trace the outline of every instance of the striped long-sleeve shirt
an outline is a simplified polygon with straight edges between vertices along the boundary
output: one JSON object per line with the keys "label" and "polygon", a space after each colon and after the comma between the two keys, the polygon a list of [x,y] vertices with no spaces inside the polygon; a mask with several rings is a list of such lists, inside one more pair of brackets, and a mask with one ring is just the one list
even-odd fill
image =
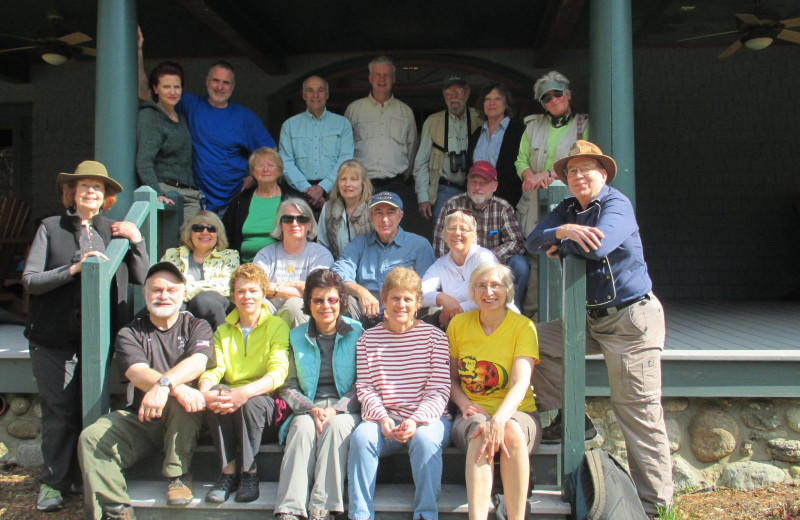
{"label": "striped long-sleeve shirt", "polygon": [[379,421],[388,416],[402,420],[410,418],[416,422],[425,424],[448,415],[446,409],[450,391],[449,362],[449,349],[446,335],[436,327],[425,323],[420,323],[404,333],[395,333],[380,325],[366,331],[357,341],[357,377],[356,386],[358,399],[362,405],[362,418],[366,420]]}

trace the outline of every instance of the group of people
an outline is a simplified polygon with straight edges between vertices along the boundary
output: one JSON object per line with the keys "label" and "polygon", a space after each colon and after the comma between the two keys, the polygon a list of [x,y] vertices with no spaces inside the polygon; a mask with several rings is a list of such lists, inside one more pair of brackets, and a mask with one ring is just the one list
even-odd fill
{"label": "group of people", "polygon": [[[343,117],[326,111],[328,84],[314,75],[302,84],[307,110],[284,122],[278,147],[255,114],[230,100],[235,83],[232,65],[215,62],[206,78],[207,98],[182,93],[183,71],[177,63],[163,62],[147,77],[140,69],[140,92],[153,98],[140,106],[136,166],[142,183],[155,189],[162,204],[183,200],[185,219],[179,243],[150,268],[141,233],[131,224],[102,217],[122,189],[99,162],[87,161],[57,178],[67,213],[42,221],[22,277],[32,297],[27,335],[42,400],[44,470],[38,506],[43,511],[60,509],[64,494],[83,486],[88,518],[134,518],[122,471],[149,453],[163,449],[168,504],[182,506],[194,498],[189,463],[204,421],[219,455],[220,473],[205,501],[253,501],[260,495],[256,457],[261,443],[279,439],[285,448],[275,512],[284,520],[315,519],[346,510],[352,520],[372,519],[378,458],[408,448],[416,487],[414,519],[437,519],[442,449],[452,442],[466,453],[466,479],[471,517],[486,518],[497,455],[510,519],[524,517],[531,455],[544,435],[537,411],[561,408],[560,323],[535,324],[521,313],[533,255],[579,254],[587,259],[587,342],[608,359],[612,403],[627,443],[631,472],[649,515],[671,504],[671,462],[660,399],[660,354],[664,341],[663,311],[652,290],[632,207],[623,194],[608,185],[616,174],[616,162],[587,140],[588,117],[571,113],[569,81],[554,71],[537,80],[533,91],[547,114],[515,121],[513,97],[501,83],[482,90],[477,110],[466,108],[471,88],[459,75],[442,83],[447,109],[426,119],[418,146],[413,112],[391,94],[396,72],[390,58],[380,57],[369,63],[370,95],[351,104]],[[113,237],[127,238],[131,247],[113,279],[115,350],[121,370],[136,390],[127,408],[106,415],[81,433],[80,374],[80,270],[86,257],[100,257]],[[418,212],[434,222],[434,242],[402,229],[406,174],[414,174]],[[536,191],[562,181],[573,194],[538,223]],[[128,282],[142,284],[147,310],[124,327]]]}

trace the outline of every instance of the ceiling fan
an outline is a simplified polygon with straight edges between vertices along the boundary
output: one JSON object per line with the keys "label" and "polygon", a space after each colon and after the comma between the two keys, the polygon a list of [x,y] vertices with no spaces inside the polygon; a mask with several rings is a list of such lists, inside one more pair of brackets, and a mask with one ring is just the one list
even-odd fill
{"label": "ceiling fan", "polygon": [[0,37],[11,38],[30,42],[30,45],[12,48],[0,49],[0,54],[35,50],[47,64],[60,65],[77,56],[96,56],[96,49],[80,45],[92,41],[92,37],[80,32],[73,32],[59,36],[56,36],[64,32],[61,26],[64,17],[57,12],[51,11],[46,14],[50,27],[49,31],[52,35],[36,38],[32,38],[4,33],[0,33]]}
{"label": "ceiling fan", "polygon": [[761,2],[757,2],[752,12],[733,14],[738,28],[734,30],[683,39],[677,42],[682,42],[731,34],[738,34],[742,35],[721,53],[717,58],[728,58],[744,46],[752,50],[761,50],[772,44],[775,39],[780,39],[798,44],[800,44],[800,33],[788,29],[800,26],[800,17],[785,19],[781,19],[779,14],[761,7]]}

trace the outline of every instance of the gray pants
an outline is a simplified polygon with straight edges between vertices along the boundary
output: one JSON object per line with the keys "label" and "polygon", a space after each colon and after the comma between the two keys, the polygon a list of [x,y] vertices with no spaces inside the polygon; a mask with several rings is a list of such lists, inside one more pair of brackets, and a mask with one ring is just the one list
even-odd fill
{"label": "gray pants", "polygon": [[131,466],[145,456],[164,450],[162,474],[168,478],[188,474],[202,419],[202,413],[189,413],[171,396],[164,408],[162,418],[140,423],[137,413],[126,410],[115,411],[100,418],[81,433],[78,448],[78,455],[83,472],[85,517],[100,520],[103,506],[119,504],[130,505],[126,482],[122,470]]}
{"label": "gray pants", "polygon": [[196,213],[202,209],[200,201],[200,192],[195,189],[175,187],[165,183],[160,182],[159,186],[164,193],[166,197],[171,199],[177,203],[176,198],[182,198],[184,206],[183,205],[184,222],[188,222]]}
{"label": "gray pants", "polygon": [[288,430],[284,455],[281,464],[280,478],[275,507],[276,513],[289,513],[300,516],[308,517],[311,510],[330,511],[341,512],[345,510],[344,501],[345,478],[347,473],[347,458],[350,441],[350,435],[360,421],[359,414],[340,413],[325,423],[321,434],[317,436],[313,418],[308,414],[294,416]]}
{"label": "gray pants", "polygon": [[[665,341],[665,326],[663,309],[658,299],[650,292],[650,299],[639,302],[618,312],[612,310],[609,316],[594,319],[587,315],[586,323],[587,337],[586,346],[587,354],[603,354],[607,367],[612,407],[625,439],[629,468],[647,514],[657,514],[657,507],[665,508],[671,504],[673,495],[672,464],[661,401],[661,372],[660,357]],[[535,368],[532,380],[538,409],[542,411],[561,408],[563,378],[561,321],[553,321],[537,325],[540,351],[540,362]]]}

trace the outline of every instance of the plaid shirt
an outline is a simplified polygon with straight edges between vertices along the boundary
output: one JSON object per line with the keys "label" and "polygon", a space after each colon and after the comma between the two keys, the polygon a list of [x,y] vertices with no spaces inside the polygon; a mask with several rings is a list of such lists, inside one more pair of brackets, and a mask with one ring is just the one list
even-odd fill
{"label": "plaid shirt", "polygon": [[447,201],[439,215],[434,232],[434,250],[437,258],[445,255],[449,250],[444,237],[444,222],[447,215],[457,210],[465,211],[472,214],[477,224],[477,241],[479,245],[492,251],[503,264],[507,263],[509,257],[515,254],[525,254],[525,243],[518,225],[512,206],[505,200],[492,196],[486,205],[479,210],[465,193],[451,198]]}

